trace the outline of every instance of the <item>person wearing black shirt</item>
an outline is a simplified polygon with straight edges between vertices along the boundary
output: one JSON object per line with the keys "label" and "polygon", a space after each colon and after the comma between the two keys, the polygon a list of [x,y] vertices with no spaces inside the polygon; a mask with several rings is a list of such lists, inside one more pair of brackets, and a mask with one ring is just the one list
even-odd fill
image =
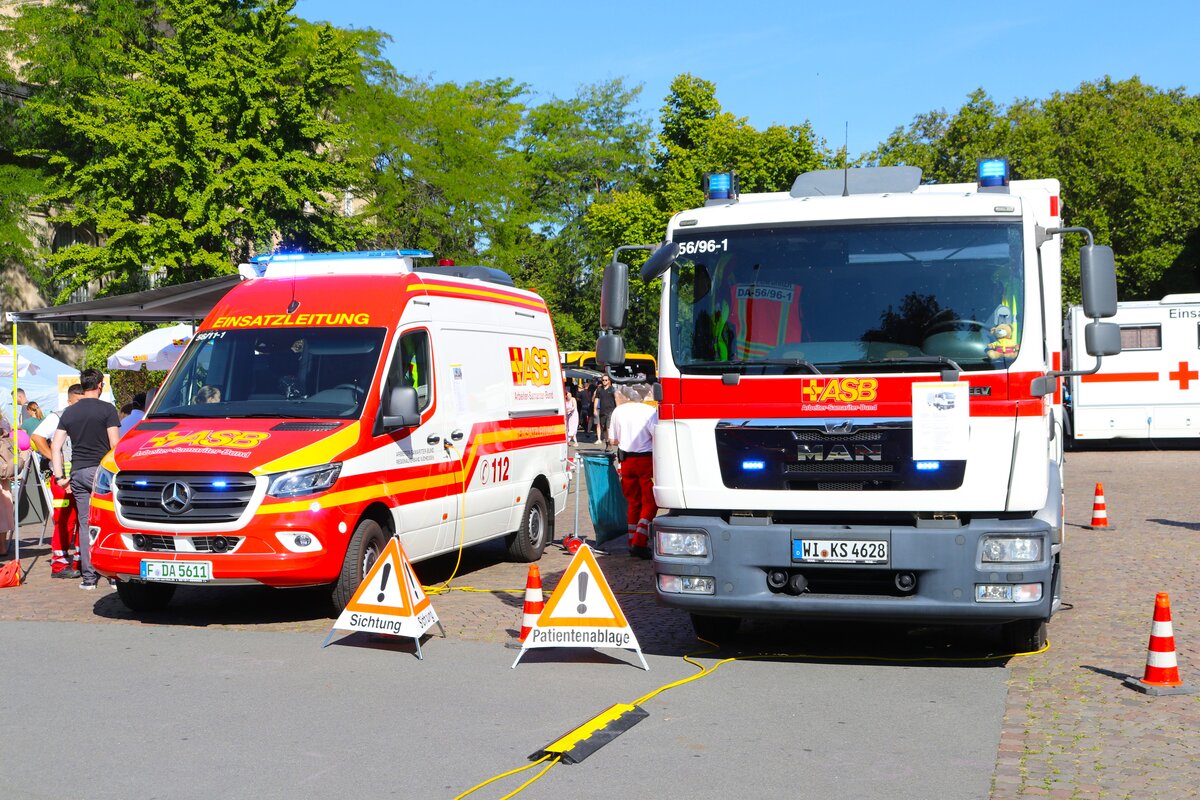
{"label": "person wearing black shirt", "polygon": [[[92,485],[101,460],[119,441],[119,421],[116,409],[111,404],[99,399],[103,386],[103,374],[97,369],[85,369],[79,378],[83,391],[83,398],[63,411],[51,445],[51,461],[54,480],[61,486],[69,486],[75,500],[78,519],[81,578],[80,589],[94,590],[99,580],[91,562],[88,523]],[[70,478],[64,477],[63,446],[69,436],[72,444],[72,466]]]}
{"label": "person wearing black shirt", "polygon": [[605,449],[609,449],[608,438],[608,430],[610,417],[616,406],[614,389],[609,375],[603,375],[600,386],[595,392],[594,405],[594,414],[597,421],[597,441],[604,441]]}

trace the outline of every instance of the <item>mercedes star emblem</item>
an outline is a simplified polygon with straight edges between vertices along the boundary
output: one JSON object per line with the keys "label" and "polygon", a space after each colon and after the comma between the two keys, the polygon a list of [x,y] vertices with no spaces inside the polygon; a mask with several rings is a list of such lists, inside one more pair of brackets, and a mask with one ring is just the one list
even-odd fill
{"label": "mercedes star emblem", "polygon": [[163,488],[161,496],[162,507],[170,514],[181,514],[191,508],[192,490],[187,483],[180,481],[172,481]]}

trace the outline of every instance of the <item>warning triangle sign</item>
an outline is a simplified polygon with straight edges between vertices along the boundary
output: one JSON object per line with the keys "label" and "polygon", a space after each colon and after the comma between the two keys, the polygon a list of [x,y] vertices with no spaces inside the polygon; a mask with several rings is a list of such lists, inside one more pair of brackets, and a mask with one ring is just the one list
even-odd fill
{"label": "warning triangle sign", "polygon": [[513,667],[527,649],[550,647],[605,647],[634,650],[645,668],[649,669],[640,651],[640,646],[622,611],[589,546],[585,544],[579,548],[525,639]]}
{"label": "warning triangle sign", "polygon": [[416,577],[398,538],[394,536],[388,543],[333,626],[334,629],[375,633],[418,638],[439,621],[430,601]]}

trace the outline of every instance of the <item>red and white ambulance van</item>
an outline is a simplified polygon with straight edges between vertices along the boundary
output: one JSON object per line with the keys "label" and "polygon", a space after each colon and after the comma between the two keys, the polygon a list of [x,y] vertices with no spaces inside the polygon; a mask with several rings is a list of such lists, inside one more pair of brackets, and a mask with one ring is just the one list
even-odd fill
{"label": "red and white ambulance van", "polygon": [[512,558],[536,561],[553,535],[554,512],[564,501],[568,483],[562,378],[555,337],[544,300],[516,287],[504,272],[482,267],[416,266],[426,251],[369,252],[263,256],[240,268],[244,279],[210,312],[140,422],[101,463],[92,505],[93,562],[100,574],[116,579],[119,596],[133,611],[162,608],[180,584],[262,584],[275,587],[329,586],[335,608],[344,606],[393,533],[413,562],[496,537],[506,537]]}

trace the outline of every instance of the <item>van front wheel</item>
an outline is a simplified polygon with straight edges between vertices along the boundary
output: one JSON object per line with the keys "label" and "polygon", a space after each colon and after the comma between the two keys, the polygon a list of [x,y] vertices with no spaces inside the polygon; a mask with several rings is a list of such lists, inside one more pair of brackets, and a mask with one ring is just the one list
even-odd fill
{"label": "van front wheel", "polygon": [[539,489],[531,487],[523,513],[520,530],[508,536],[507,543],[509,555],[516,562],[531,562],[539,560],[552,537],[553,527],[553,518],[549,515],[547,499]]}
{"label": "van front wheel", "polygon": [[340,613],[351,599],[365,576],[378,559],[387,543],[387,536],[379,523],[372,519],[364,519],[359,522],[350,540],[339,577],[332,589],[331,598],[335,611]]}

